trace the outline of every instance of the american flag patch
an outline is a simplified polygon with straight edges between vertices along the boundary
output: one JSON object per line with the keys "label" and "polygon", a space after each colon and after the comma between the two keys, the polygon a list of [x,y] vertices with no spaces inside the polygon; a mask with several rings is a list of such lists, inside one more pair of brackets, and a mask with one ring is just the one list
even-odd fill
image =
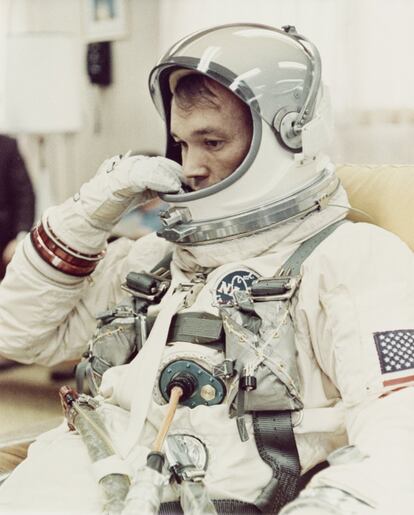
{"label": "american flag patch", "polygon": [[379,332],[373,334],[381,368],[382,374],[387,375],[383,382],[384,386],[402,385],[410,382],[414,382],[414,329],[398,330]]}

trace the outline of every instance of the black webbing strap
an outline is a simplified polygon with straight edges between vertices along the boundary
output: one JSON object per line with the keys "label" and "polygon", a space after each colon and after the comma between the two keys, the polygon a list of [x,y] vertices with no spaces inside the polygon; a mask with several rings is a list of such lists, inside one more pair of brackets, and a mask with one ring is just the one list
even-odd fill
{"label": "black webbing strap", "polygon": [[[272,468],[273,474],[271,481],[266,486],[261,495],[256,499],[255,504],[263,513],[278,513],[282,507],[296,497],[300,488],[299,483],[301,468],[293,430],[290,411],[258,411],[252,413],[255,439],[259,454],[263,460]],[[287,274],[294,276],[300,274],[302,264],[311,254],[317,246],[346,221],[341,220],[330,225],[301,244],[298,249],[294,252],[284,264],[283,268]]]}
{"label": "black webbing strap", "polygon": [[[218,514],[223,515],[260,515],[261,513],[259,509],[255,505],[247,503],[241,501],[224,499],[225,500],[212,500]],[[179,502],[167,502],[161,504],[159,512],[160,515],[183,515],[183,511]]]}
{"label": "black webbing strap", "polygon": [[282,268],[286,271],[290,270],[290,275],[295,275],[299,274],[303,262],[307,259],[320,243],[324,240],[341,225],[348,222],[345,220],[340,220],[328,226],[310,238],[303,242],[284,264]]}
{"label": "black webbing strap", "polygon": [[282,507],[297,496],[300,471],[300,463],[293,430],[290,411],[269,412],[265,411],[258,411],[253,413],[253,420],[254,434],[258,451],[263,461],[271,467],[273,472],[273,477],[255,503],[262,513],[278,513]]}
{"label": "black webbing strap", "polygon": [[172,320],[168,337],[168,342],[174,342],[178,341],[202,344],[215,345],[224,347],[224,332],[222,319],[214,315],[204,312],[189,312],[187,313],[179,313],[174,316]]}

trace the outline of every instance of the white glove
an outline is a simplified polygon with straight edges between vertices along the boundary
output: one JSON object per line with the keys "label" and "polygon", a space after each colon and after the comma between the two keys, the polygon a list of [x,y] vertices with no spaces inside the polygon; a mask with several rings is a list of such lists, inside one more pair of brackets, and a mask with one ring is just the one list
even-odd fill
{"label": "white glove", "polygon": [[52,207],[45,214],[54,233],[67,245],[81,252],[90,253],[96,253],[103,249],[110,231],[119,220],[123,214],[157,196],[158,192],[178,192],[181,187],[181,166],[171,160],[161,157],[131,156],[117,156],[104,161],[93,178],[82,186],[79,192],[59,206]]}

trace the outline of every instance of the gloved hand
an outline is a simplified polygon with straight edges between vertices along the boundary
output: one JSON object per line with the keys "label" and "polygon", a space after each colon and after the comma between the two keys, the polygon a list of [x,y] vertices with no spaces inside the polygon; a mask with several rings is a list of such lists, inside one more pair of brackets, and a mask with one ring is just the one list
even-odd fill
{"label": "gloved hand", "polygon": [[80,202],[85,215],[94,227],[108,231],[116,224],[124,213],[148,201],[156,196],[158,192],[177,192],[181,186],[180,176],[182,168],[175,162],[162,157],[152,157],[140,156],[124,157],[116,156],[105,161],[99,168],[95,177],[90,181],[82,186],[79,194],[74,197],[75,202]]}
{"label": "gloved hand", "polygon": [[79,193],[59,206],[52,207],[45,213],[50,226],[58,238],[62,240],[65,244],[81,252],[90,253],[98,252],[104,248],[106,240],[110,231],[119,220],[123,214],[157,196],[158,192],[177,192],[181,187],[181,166],[175,162],[163,157],[129,156],[116,156],[103,162],[96,174],[91,180],[82,186]]}

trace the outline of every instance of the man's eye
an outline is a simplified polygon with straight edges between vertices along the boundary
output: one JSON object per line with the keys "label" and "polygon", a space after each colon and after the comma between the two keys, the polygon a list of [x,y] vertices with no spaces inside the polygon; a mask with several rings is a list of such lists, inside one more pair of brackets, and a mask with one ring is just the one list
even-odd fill
{"label": "man's eye", "polygon": [[204,142],[205,146],[215,150],[221,149],[224,145],[224,141],[220,140],[205,140]]}

